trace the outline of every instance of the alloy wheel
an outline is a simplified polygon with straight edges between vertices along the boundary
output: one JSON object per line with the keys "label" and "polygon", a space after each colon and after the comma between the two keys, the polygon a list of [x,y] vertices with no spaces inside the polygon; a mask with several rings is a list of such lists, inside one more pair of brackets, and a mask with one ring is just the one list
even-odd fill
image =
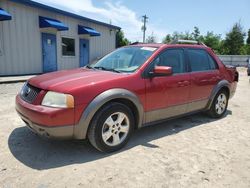
{"label": "alloy wheel", "polygon": [[118,112],[111,114],[105,121],[102,128],[102,138],[105,143],[106,144],[110,146],[116,146],[122,143],[126,138],[129,132],[130,124],[128,116],[125,113],[121,112]]}
{"label": "alloy wheel", "polygon": [[219,95],[218,96],[215,106],[216,113],[220,115],[223,113],[224,113],[225,110],[227,105],[227,98],[225,94],[223,93],[222,93]]}

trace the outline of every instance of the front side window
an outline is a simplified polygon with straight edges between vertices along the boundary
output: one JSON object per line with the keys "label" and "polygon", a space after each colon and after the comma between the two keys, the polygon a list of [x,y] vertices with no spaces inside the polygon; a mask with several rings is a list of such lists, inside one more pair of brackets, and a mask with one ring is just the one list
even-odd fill
{"label": "front side window", "polygon": [[217,65],[211,57],[205,50],[199,49],[190,49],[188,50],[188,54],[191,70],[192,72],[203,71],[213,70],[217,68]]}
{"label": "front side window", "polygon": [[184,51],[181,49],[170,49],[168,50],[167,50],[158,56],[154,61],[154,66],[165,66],[172,67],[172,70],[174,74],[179,73],[184,73],[185,71],[185,64]]}
{"label": "front side window", "polygon": [[127,73],[135,72],[154,52],[157,48],[147,47],[142,47],[130,46],[132,47],[127,47],[118,49],[104,57],[100,60],[94,64],[90,65],[90,67],[95,68],[106,70],[113,70],[121,72],[129,72]]}
{"label": "front side window", "polygon": [[63,36],[62,41],[62,55],[65,56],[75,56],[75,40],[70,38],[64,38]]}

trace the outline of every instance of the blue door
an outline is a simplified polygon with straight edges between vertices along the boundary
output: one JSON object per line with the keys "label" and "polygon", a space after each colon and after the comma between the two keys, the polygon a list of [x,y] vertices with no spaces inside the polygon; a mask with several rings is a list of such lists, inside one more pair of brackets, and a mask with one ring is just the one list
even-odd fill
{"label": "blue door", "polygon": [[42,33],[42,45],[43,63],[43,72],[49,72],[56,71],[57,69],[57,54],[56,49],[57,51],[56,44],[56,36],[52,34]]}
{"label": "blue door", "polygon": [[89,62],[89,40],[84,39],[80,39],[80,67],[82,67],[88,64]]}

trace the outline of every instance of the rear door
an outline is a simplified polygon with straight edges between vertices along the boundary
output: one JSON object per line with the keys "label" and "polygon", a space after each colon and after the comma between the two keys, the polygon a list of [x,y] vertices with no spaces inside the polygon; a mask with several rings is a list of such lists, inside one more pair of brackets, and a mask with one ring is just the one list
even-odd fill
{"label": "rear door", "polygon": [[187,65],[185,61],[184,50],[180,48],[175,48],[173,49],[168,49],[162,53],[152,62],[148,71],[152,71],[155,66],[167,66],[172,67],[173,74],[168,76],[160,76],[146,79],[146,123],[159,120],[164,119],[186,113],[186,110],[189,93],[190,87],[190,74],[187,70]]}
{"label": "rear door", "polygon": [[211,93],[214,87],[219,81],[221,78],[217,63],[216,62],[208,52],[204,49],[197,49],[193,48],[195,49],[187,49],[187,55],[189,62],[190,75],[191,83],[191,87],[190,91],[189,100],[190,104],[188,106],[188,111],[192,111],[201,109],[205,107],[207,103]]}

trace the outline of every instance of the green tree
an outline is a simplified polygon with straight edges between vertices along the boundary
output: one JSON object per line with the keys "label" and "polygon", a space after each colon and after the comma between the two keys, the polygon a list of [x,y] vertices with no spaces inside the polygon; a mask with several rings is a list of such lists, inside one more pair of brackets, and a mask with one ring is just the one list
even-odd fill
{"label": "green tree", "polygon": [[250,44],[250,30],[249,28],[248,33],[247,41],[246,41],[249,46]]}
{"label": "green tree", "polygon": [[124,37],[124,32],[121,30],[119,30],[116,34],[116,46],[117,48],[128,45],[129,44],[129,40],[128,39]]}
{"label": "green tree", "polygon": [[190,40],[194,40],[192,33],[191,32],[191,35],[189,31],[185,31],[185,33],[181,33],[180,37],[182,37],[179,39]]}
{"label": "green tree", "polygon": [[228,55],[239,55],[241,52],[241,50],[244,45],[244,40],[245,34],[241,25],[239,21],[238,23],[235,23],[232,29],[226,34],[226,38],[223,46],[228,53]]}
{"label": "green tree", "polygon": [[240,50],[240,55],[247,55],[248,53],[248,49],[249,51],[248,46],[249,45],[245,45],[241,47]]}
{"label": "green tree", "polygon": [[250,28],[248,31],[247,41],[245,42],[247,43],[246,46],[246,54],[250,55]]}
{"label": "green tree", "polygon": [[194,32],[193,30],[192,35],[195,40],[199,40],[200,38],[200,31],[198,27],[196,25],[194,28]]}
{"label": "green tree", "polygon": [[172,40],[176,40],[180,39],[180,34],[176,31],[174,32],[173,32],[172,36]]}
{"label": "green tree", "polygon": [[230,53],[228,51],[225,47],[225,40],[220,40],[220,43],[218,51],[216,51],[217,53],[221,55],[226,55]]}
{"label": "green tree", "polygon": [[166,44],[169,44],[172,40],[172,38],[170,34],[167,34],[165,38],[164,38],[162,42]]}
{"label": "green tree", "polygon": [[246,45],[247,47],[246,46],[247,55],[250,55],[250,45]]}
{"label": "green tree", "polygon": [[189,33],[189,31],[187,31],[184,33],[182,32],[180,33],[176,31],[174,32],[173,33],[171,37],[172,40],[176,40],[180,39],[187,40],[193,40],[194,39],[192,35],[192,34]]}
{"label": "green tree", "polygon": [[147,37],[146,42],[147,43],[156,43],[156,38],[153,33],[151,35]]}
{"label": "green tree", "polygon": [[217,35],[212,32],[207,32],[207,34],[201,38],[201,41],[205,43],[208,46],[213,49],[216,53],[220,53],[222,52],[221,49],[221,36],[219,35]]}

